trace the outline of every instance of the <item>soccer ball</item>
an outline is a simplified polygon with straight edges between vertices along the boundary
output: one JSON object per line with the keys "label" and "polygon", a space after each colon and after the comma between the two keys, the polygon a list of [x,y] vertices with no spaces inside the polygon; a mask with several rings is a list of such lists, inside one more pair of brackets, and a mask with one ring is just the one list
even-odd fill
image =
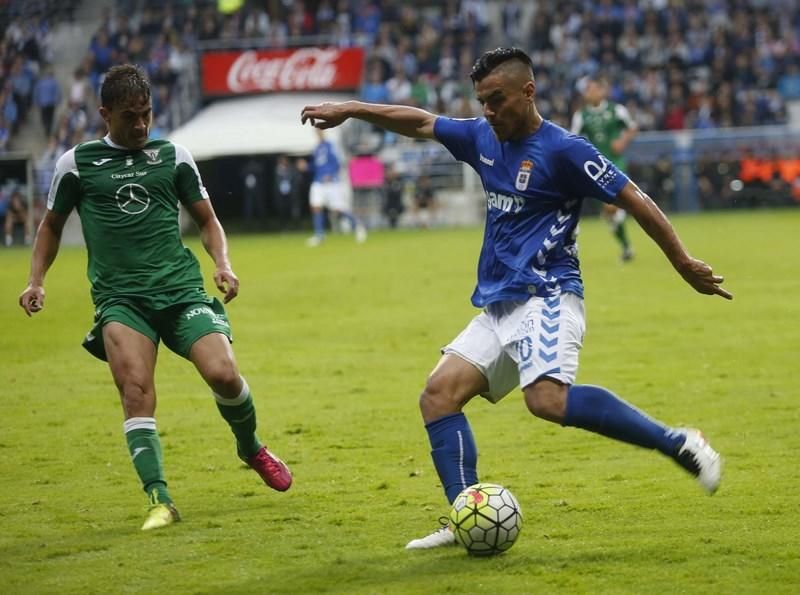
{"label": "soccer ball", "polygon": [[522,514],[518,502],[510,491],[499,485],[487,483],[477,483],[463,490],[454,500],[449,517],[452,528],[457,541],[466,547],[469,555],[488,556],[499,554],[510,549],[518,537],[522,524]]}

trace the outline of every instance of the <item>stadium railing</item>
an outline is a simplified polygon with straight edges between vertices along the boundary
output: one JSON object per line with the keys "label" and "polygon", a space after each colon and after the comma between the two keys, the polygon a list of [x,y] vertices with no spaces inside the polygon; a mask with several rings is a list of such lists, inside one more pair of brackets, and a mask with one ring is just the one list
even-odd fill
{"label": "stadium railing", "polygon": [[[628,160],[627,173],[668,212],[696,212],[700,210],[791,205],[800,206],[800,130],[776,126],[766,127],[649,132],[640,133],[625,153]],[[405,176],[412,180],[421,175],[429,175],[442,199],[443,210],[455,213],[446,203],[461,194],[472,197],[471,221],[480,222],[483,212],[484,194],[477,176],[468,166],[456,162],[438,142],[399,142],[384,158],[397,164]],[[588,213],[599,212],[599,206],[588,200],[585,208]],[[461,210],[456,218],[459,223],[465,223],[465,214]],[[458,197],[458,209],[463,209],[465,203]],[[757,168],[754,174],[747,170]]]}

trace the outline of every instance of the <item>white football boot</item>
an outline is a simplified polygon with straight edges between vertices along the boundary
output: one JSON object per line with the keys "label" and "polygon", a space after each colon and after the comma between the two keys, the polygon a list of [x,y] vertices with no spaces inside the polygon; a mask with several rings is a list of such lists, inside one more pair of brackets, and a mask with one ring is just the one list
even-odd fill
{"label": "white football boot", "polygon": [[366,227],[361,224],[357,224],[355,230],[355,238],[357,243],[364,243],[367,239],[367,235],[368,235]]}
{"label": "white football boot", "polygon": [[676,462],[697,478],[700,484],[707,490],[709,494],[713,494],[718,488],[721,480],[722,464],[722,458],[719,453],[714,450],[699,430],[681,428],[676,431],[686,434],[686,440],[679,450],[675,457]]}
{"label": "white football boot", "polygon": [[430,549],[439,547],[456,545],[457,543],[454,535],[449,526],[448,520],[444,517],[439,521],[443,523],[441,527],[432,533],[424,537],[410,541],[404,548],[408,550],[421,549]]}

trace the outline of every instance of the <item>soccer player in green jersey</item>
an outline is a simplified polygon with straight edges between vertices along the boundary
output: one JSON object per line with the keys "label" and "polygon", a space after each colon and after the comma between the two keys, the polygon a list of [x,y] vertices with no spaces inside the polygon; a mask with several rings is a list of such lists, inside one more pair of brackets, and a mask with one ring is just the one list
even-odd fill
{"label": "soccer player in green jersey", "polygon": [[[600,152],[620,169],[626,171],[626,161],[623,154],[639,130],[625,106],[608,100],[609,86],[608,80],[601,76],[586,78],[583,94],[585,106],[573,115],[571,126],[571,132],[585,137],[598,148]],[[626,211],[606,203],[602,209],[603,215],[609,223],[615,236],[622,248],[622,262],[628,261],[634,256],[625,227]]]}
{"label": "soccer player in green jersey", "polygon": [[47,211],[34,240],[29,283],[18,301],[29,316],[44,308],[44,279],[58,252],[63,227],[72,209],[78,209],[88,253],[88,273],[95,310],[95,323],[82,344],[93,355],[107,362],[121,398],[124,417],[123,427],[132,461],[151,505],[142,530],[164,527],[180,519],[167,488],[155,418],[156,397],[154,374],[158,345],[161,340],[170,350],[191,361],[212,390],[218,409],[236,437],[237,453],[273,490],[286,491],[293,480],[288,467],[265,447],[256,436],[256,412],[247,382],[241,377],[230,345],[232,334],[223,304],[206,294],[198,261],[180,239],[179,206],[183,205],[199,228],[203,246],[215,263],[214,282],[227,303],[238,295],[239,281],[231,267],[224,230],[216,216],[191,154],[183,147],[164,140],[149,140],[152,110],[150,84],[137,66],[125,65],[110,68],[102,84],[100,113],[109,131],[104,138],[79,144],[59,158],[48,198]]}

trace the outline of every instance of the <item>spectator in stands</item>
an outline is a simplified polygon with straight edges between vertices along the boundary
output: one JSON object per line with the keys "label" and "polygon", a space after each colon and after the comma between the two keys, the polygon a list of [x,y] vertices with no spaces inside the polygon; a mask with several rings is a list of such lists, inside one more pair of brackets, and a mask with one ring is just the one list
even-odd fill
{"label": "spectator in stands", "polygon": [[515,46],[523,44],[523,33],[522,12],[520,3],[515,0],[505,0],[501,8],[501,20],[504,43]]}
{"label": "spectator in stands", "polygon": [[15,244],[20,244],[29,245],[32,237],[32,226],[29,217],[28,206],[20,191],[16,190],[12,192],[5,217],[4,226],[5,247],[9,247]]}
{"label": "spectator in stands", "polygon": [[431,227],[437,207],[435,193],[430,176],[424,174],[418,177],[414,193],[413,214],[415,224],[419,227],[425,229]]}
{"label": "spectator in stands", "polygon": [[397,62],[394,66],[394,75],[385,83],[388,91],[389,103],[409,105],[413,102],[412,95],[412,84],[408,77],[404,66],[402,62]]}
{"label": "spectator in stands", "polygon": [[46,135],[49,136],[53,133],[53,124],[55,111],[61,100],[61,90],[59,82],[55,78],[52,65],[45,66],[42,74],[35,84],[33,94],[33,101],[40,113],[43,127]]}
{"label": "spectator in stands", "polygon": [[283,155],[278,157],[275,169],[274,207],[278,215],[280,230],[285,231],[291,228],[296,228],[299,224],[301,214],[300,195],[302,187],[301,175],[299,171],[287,156]]}
{"label": "spectator in stands", "polygon": [[779,78],[777,84],[777,88],[781,95],[786,100],[791,100],[800,99],[800,63],[792,61],[787,64],[786,71]]}
{"label": "spectator in stands", "polygon": [[13,61],[8,79],[13,98],[18,110],[18,116],[17,125],[25,121],[27,114],[32,102],[32,95],[35,76],[28,65],[23,54],[17,54]]}
{"label": "spectator in stands", "polygon": [[5,229],[5,222],[9,207],[10,203],[11,193],[11,189],[8,187],[4,187],[0,186],[0,228]]}
{"label": "spectator in stands", "polygon": [[685,128],[685,120],[686,116],[685,105],[680,87],[676,85],[670,88],[669,98],[667,104],[664,117],[663,125],[666,130],[681,130]]}
{"label": "spectator in stands", "polygon": [[393,165],[390,164],[386,166],[385,173],[383,212],[387,219],[390,228],[394,229],[397,228],[400,217],[405,209],[404,198],[405,186],[404,182]]}
{"label": "spectator in stands", "polygon": [[65,147],[59,145],[58,139],[55,135],[51,135],[48,139],[47,146],[37,160],[35,166],[35,196],[44,198],[47,196],[52,178],[55,170],[55,166],[58,159],[65,151]]}
{"label": "spectator in stands", "polygon": [[10,83],[7,83],[0,91],[0,116],[5,122],[11,134],[15,132],[18,126],[19,120],[19,113],[17,105],[12,93]]}
{"label": "spectator in stands", "polygon": [[96,34],[90,43],[89,50],[93,58],[92,63],[92,69],[94,74],[99,77],[109,69],[115,63],[114,49],[110,43],[109,36],[105,29],[101,28]]}
{"label": "spectator in stands", "polygon": [[258,159],[254,158],[250,158],[243,164],[240,177],[243,183],[243,209],[242,213],[246,224],[257,224],[264,221],[266,213],[267,189],[265,183],[265,171],[264,164]]}
{"label": "spectator in stands", "polygon": [[0,111],[0,154],[8,150],[8,144],[10,139],[11,133],[11,128],[8,124],[2,113]]}
{"label": "spectator in stands", "polygon": [[362,88],[361,95],[362,100],[369,103],[388,103],[390,98],[389,91],[385,82],[382,62],[377,59],[373,59],[367,66],[367,79]]}
{"label": "spectator in stands", "polygon": [[69,87],[68,101],[70,109],[80,108],[85,109],[88,107],[88,98],[92,93],[91,86],[85,69],[83,65],[80,65],[74,71]]}

